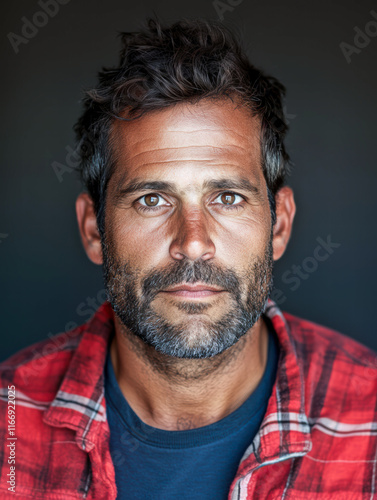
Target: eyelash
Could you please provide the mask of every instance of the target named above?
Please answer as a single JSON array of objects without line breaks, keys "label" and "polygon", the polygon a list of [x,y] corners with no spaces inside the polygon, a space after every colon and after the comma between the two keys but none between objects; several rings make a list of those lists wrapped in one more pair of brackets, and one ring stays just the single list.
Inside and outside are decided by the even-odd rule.
[{"label": "eyelash", "polygon": [[[161,210],[162,206],[149,207],[144,205],[139,204],[138,209],[139,211],[144,212],[149,212]],[[224,210],[238,210],[242,208],[241,202],[237,203],[239,204],[231,205],[221,205]],[[232,194],[241,197],[245,202],[245,197],[237,193],[230,191],[223,191],[216,196],[216,199],[223,194]],[[149,194],[154,194],[159,197],[164,198],[162,196],[156,193],[151,193]],[[138,201],[148,195],[144,195],[135,201]]]}]

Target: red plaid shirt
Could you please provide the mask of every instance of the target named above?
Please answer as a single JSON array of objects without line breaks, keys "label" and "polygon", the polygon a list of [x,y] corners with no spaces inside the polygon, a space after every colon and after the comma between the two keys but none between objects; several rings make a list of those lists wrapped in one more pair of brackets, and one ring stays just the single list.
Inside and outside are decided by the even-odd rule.
[{"label": "red plaid shirt", "polygon": [[[252,443],[245,443],[245,452],[229,492],[229,499],[295,499],[312,500],[345,499],[377,499],[377,354],[352,339],[325,328],[280,312],[271,300],[266,313],[271,319],[280,344],[277,376],[262,424]],[[87,323],[67,333],[63,333],[21,351],[0,365],[0,468],[0,498],[5,500],[13,498],[54,499],[115,499],[117,495],[113,465],[109,449],[109,431],[104,394],[104,365],[110,335],[113,329],[113,311],[108,303],[104,303]],[[15,389],[15,430],[11,427],[13,420],[13,385]],[[9,490],[15,480],[15,493]]]}]

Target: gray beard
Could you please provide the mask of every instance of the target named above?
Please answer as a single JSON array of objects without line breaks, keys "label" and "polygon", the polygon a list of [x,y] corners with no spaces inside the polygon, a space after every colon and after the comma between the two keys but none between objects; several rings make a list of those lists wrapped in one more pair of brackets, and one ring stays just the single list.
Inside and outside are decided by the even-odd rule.
[{"label": "gray beard", "polygon": [[[137,285],[140,281],[140,272],[128,264],[117,261],[111,246],[103,237],[102,246],[104,259],[103,270],[105,284],[109,301],[114,311],[124,326],[132,333],[163,354],[177,358],[196,359],[216,356],[232,346],[250,330],[264,312],[272,286],[272,264],[272,235],[262,258],[257,257],[241,279],[246,285],[246,298],[242,299],[241,281],[234,271],[228,269],[224,270],[215,264],[200,260],[193,262],[187,260],[177,261],[164,268],[149,273],[141,282],[141,300],[137,294]],[[171,324],[154,311],[152,303],[159,291],[185,282],[194,283],[198,281],[223,288],[228,292],[231,298],[230,310],[219,321],[210,321],[207,316],[198,316],[213,305],[207,303],[177,302],[176,307],[188,314],[188,319],[180,324]]]}]

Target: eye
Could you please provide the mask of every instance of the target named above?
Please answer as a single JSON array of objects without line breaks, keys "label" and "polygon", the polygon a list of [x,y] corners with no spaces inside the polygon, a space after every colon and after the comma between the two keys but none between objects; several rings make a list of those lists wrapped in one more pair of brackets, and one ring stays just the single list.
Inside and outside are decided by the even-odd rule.
[{"label": "eye", "polygon": [[145,195],[140,198],[137,200],[143,208],[152,208],[150,209],[157,208],[163,206],[169,206],[170,204],[161,196],[155,193],[151,193],[146,195]]},{"label": "eye", "polygon": [[147,194],[138,199],[139,203],[145,207],[157,207],[161,205],[162,205],[165,200],[159,194],[151,193],[152,194]]},{"label": "eye", "polygon": [[224,192],[217,196],[217,197],[214,201],[214,203],[219,203],[225,205],[231,206],[233,205],[237,205],[245,199],[241,196],[235,193],[231,192]]}]

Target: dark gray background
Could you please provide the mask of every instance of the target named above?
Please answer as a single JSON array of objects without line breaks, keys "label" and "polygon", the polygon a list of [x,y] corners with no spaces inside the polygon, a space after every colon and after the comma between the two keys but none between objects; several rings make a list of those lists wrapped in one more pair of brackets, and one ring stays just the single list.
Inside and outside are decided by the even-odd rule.
[{"label": "dark gray background", "polygon": [[[279,303],[284,310],[336,329],[377,350],[375,317],[376,281],[376,144],[377,36],[347,60],[339,47],[342,41],[354,45],[355,26],[363,31],[377,9],[375,2],[333,1],[310,2],[273,0],[267,2],[245,0],[224,13],[224,21],[240,30],[251,60],[280,79],[288,88],[287,111],[291,129],[286,143],[296,167],[288,182],[295,190],[298,210],[292,239],[285,255],[275,266],[275,283],[280,292]],[[117,31],[136,31],[145,18],[155,12],[163,21],[173,21],[184,16],[218,18],[212,1],[110,0],[72,0],[59,8],[59,12],[15,53],[7,36],[11,32],[21,36],[24,15],[29,21],[41,8],[36,1],[19,0],[2,7],[1,24],[2,48],[1,107],[1,198],[0,253],[2,286],[1,343],[0,359],[4,359],[22,347],[86,321],[103,298],[101,269],[89,262],[82,248],[76,223],[74,205],[80,186],[75,173],[64,172],[60,182],[52,167],[53,162],[73,166],[65,147],[75,147],[72,127],[80,112],[81,89],[92,85],[101,66],[116,64],[118,54]],[[329,238],[340,245],[292,290],[293,284],[282,281],[282,275],[312,256],[319,238]]]}]

